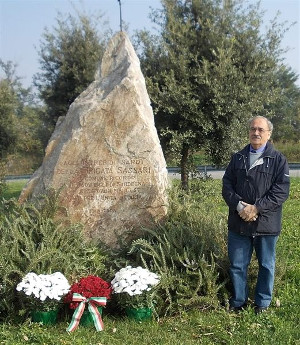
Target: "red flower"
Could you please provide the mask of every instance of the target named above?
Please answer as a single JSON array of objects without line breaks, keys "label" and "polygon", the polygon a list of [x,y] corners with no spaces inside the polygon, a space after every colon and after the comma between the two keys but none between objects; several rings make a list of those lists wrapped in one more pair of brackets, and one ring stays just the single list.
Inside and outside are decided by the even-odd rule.
[{"label": "red flower", "polygon": [[83,278],[82,278],[76,283],[72,285],[70,290],[64,299],[64,303],[69,303],[71,309],[76,309],[80,303],[76,302],[72,302],[73,293],[78,293],[87,298],[94,297],[105,297],[110,300],[112,289],[111,284],[107,282],[99,277],[95,276],[88,276]]}]

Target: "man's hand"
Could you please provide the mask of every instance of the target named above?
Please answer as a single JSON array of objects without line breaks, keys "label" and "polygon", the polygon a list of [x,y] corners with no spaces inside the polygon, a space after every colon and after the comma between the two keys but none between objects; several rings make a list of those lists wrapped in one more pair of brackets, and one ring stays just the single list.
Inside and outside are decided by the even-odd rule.
[{"label": "man's hand", "polygon": [[258,211],[255,205],[253,205],[243,202],[241,202],[243,206],[245,206],[239,213],[239,215],[244,221],[251,222],[256,220],[258,216]]}]

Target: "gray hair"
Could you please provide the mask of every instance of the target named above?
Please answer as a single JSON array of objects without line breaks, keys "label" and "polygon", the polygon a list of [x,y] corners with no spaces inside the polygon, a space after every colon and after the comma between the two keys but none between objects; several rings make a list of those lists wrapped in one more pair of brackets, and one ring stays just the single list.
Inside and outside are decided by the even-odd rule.
[{"label": "gray hair", "polygon": [[263,116],[258,116],[260,115],[256,116],[250,119],[249,121],[249,125],[250,127],[252,123],[255,119],[259,118],[260,119],[264,119],[267,123],[269,130],[271,133],[273,130],[273,125],[271,121],[265,117]]}]

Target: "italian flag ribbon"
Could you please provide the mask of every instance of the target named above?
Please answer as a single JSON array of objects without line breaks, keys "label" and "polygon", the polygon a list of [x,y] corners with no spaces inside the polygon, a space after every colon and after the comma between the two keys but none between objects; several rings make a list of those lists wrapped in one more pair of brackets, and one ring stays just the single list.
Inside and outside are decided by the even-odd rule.
[{"label": "italian flag ribbon", "polygon": [[80,320],[85,308],[86,304],[88,304],[88,308],[90,312],[94,322],[95,327],[97,331],[102,331],[104,327],[102,319],[97,307],[98,306],[105,306],[107,301],[107,297],[93,297],[87,298],[77,293],[74,293],[73,296],[72,301],[75,302],[80,302],[79,306],[76,309],[73,314],[71,322],[66,331],[71,332],[75,330],[79,325]]}]

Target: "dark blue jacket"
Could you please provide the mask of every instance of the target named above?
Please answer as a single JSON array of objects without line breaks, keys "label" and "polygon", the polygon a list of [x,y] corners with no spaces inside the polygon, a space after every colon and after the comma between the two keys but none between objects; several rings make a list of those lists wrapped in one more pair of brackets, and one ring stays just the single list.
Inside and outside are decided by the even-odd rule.
[{"label": "dark blue jacket", "polygon": [[[272,144],[268,142],[264,152],[257,162],[256,166],[250,169],[249,164],[249,144],[242,150],[233,155],[223,177],[223,183],[222,194],[225,201],[229,207],[228,226],[229,230],[248,236],[263,235],[278,235],[281,230],[282,206],[285,200],[288,198],[290,181],[289,174],[289,169],[287,161],[283,154],[275,150]],[[252,222],[245,222],[238,214],[236,208],[239,201],[243,201],[256,206],[258,210],[258,217],[256,221]]]}]

